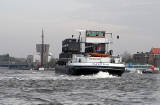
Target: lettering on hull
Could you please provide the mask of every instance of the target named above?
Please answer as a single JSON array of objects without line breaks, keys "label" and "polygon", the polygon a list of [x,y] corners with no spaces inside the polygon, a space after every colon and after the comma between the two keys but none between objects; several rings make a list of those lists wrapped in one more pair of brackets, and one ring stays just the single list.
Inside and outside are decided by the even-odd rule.
[{"label": "lettering on hull", "polygon": [[93,65],[100,66],[109,66],[109,64],[103,63],[93,63]]}]

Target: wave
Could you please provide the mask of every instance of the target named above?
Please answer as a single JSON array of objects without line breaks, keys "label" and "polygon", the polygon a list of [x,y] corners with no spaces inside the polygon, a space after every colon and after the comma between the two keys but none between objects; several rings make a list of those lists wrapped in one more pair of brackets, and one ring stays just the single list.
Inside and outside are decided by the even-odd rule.
[{"label": "wave", "polygon": [[101,71],[96,74],[90,75],[81,75],[81,79],[92,79],[105,78],[117,78],[117,77],[112,75],[107,72],[103,72]]},{"label": "wave", "polygon": [[62,74],[64,75],[60,74],[62,75],[57,74],[50,72],[52,73],[48,72],[50,73],[46,72],[45,73],[43,72],[44,73],[38,72],[31,72],[24,74],[12,74],[6,77],[7,76],[2,76],[1,75],[0,80],[14,80],[12,79],[16,80],[14,79],[19,80],[75,80],[88,79],[92,79],[107,78],[117,78],[117,77],[112,75],[107,72],[103,72],[101,71],[96,74],[86,75],[77,76]]}]

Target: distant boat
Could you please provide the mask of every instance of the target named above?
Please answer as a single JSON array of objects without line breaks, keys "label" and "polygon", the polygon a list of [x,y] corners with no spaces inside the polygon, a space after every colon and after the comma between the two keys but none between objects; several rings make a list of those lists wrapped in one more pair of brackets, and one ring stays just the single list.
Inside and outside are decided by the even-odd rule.
[{"label": "distant boat", "polygon": [[160,73],[160,72],[159,68],[155,68],[153,65],[145,64],[143,65],[137,64],[133,65],[126,65],[125,71],[128,72],[136,72],[149,73]]}]

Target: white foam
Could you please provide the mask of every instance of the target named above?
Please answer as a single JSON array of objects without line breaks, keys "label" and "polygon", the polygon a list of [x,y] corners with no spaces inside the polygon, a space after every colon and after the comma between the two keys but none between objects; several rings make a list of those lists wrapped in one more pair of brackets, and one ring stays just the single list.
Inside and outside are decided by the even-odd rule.
[{"label": "white foam", "polygon": [[40,72],[31,72],[31,74],[21,74],[11,75],[11,77],[5,77],[7,78],[3,77],[0,77],[0,80],[5,79],[12,79],[16,77],[17,80],[77,80],[81,79],[79,80],[88,79],[93,79],[108,78],[116,78],[118,77],[108,74],[110,73],[99,71],[101,72],[96,73],[98,74],[86,75],[77,76],[65,75],[55,75],[54,73],[52,74],[47,74],[49,73],[45,74]]},{"label": "white foam", "polygon": [[142,71],[138,70],[136,70],[136,73],[141,74],[142,74]]},{"label": "white foam", "polygon": [[96,74],[84,76],[85,75],[81,75],[81,79],[92,79],[105,78],[116,78],[116,76],[114,76],[108,73],[109,72],[103,72],[101,71]]}]

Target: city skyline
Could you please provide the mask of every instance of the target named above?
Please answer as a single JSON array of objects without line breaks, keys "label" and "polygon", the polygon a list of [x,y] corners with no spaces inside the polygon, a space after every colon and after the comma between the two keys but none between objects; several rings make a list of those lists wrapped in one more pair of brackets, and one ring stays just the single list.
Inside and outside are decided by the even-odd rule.
[{"label": "city skyline", "polygon": [[[149,51],[153,47],[160,47],[159,38],[160,40],[160,30],[157,28],[160,26],[159,21],[160,15],[158,10],[160,9],[160,1],[156,0],[120,0],[116,1],[110,0],[57,0],[4,0],[0,0],[0,24],[0,54],[8,53],[12,56],[21,57],[25,57],[31,54],[36,54],[36,44],[41,42],[41,32],[42,28],[44,29],[45,43],[50,44],[50,52],[52,52],[54,57],[58,57],[58,55],[61,51],[61,45],[62,41],[66,38],[71,38],[72,35],[78,34],[77,29],[102,30],[113,33],[114,41],[113,47],[116,53],[117,54],[121,54],[126,51],[130,53],[134,53],[144,51]],[[120,38],[118,41],[115,37],[119,34]]]}]

